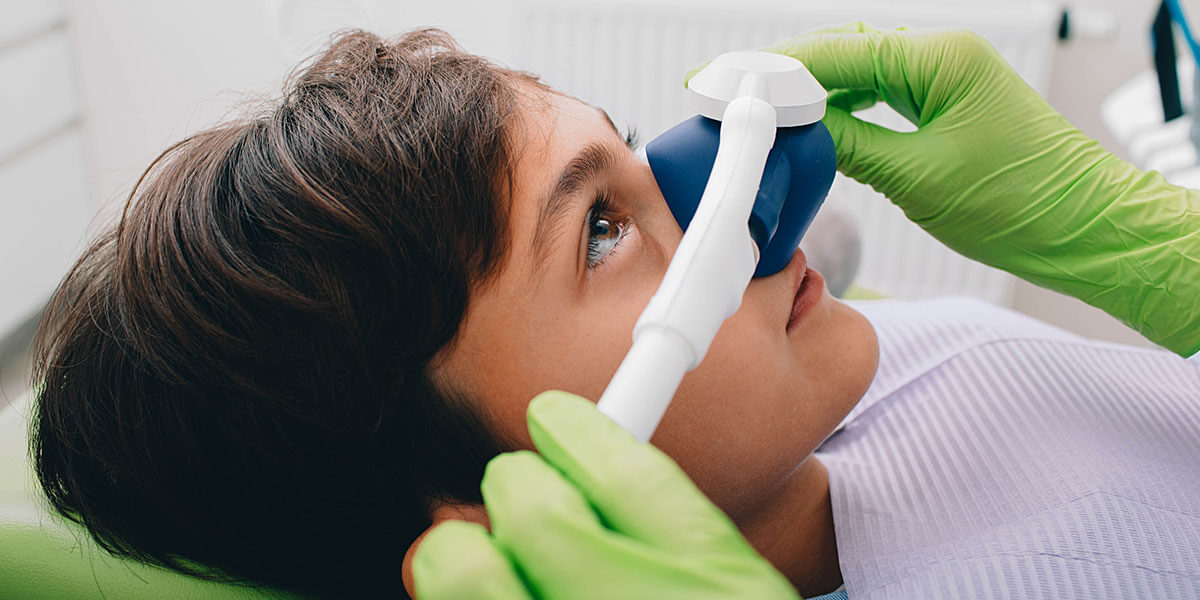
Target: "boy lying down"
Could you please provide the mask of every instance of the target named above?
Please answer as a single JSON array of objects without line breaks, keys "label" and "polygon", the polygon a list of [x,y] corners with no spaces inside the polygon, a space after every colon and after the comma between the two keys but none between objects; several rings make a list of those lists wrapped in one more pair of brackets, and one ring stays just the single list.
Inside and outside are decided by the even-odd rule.
[{"label": "boy lying down", "polygon": [[[110,551],[202,576],[265,584],[322,597],[380,597],[402,593],[400,566],[414,539],[447,518],[487,522],[478,487],[484,463],[499,452],[532,447],[525,424],[525,405],[542,390],[559,389],[597,399],[630,345],[632,326],[666,269],[681,234],[649,172],[602,111],[458,49],[443,32],[418,31],[389,42],[362,31],[345,35],[290,80],[285,97],[273,110],[204,131],[168,149],[138,182],[119,224],[97,239],[57,290],[39,334],[35,450],[37,475],[55,509],[83,524]],[[807,598],[846,586],[852,597],[904,597],[916,590],[940,589],[946,597],[1200,597],[1200,400],[1200,367],[1166,353],[1086,341],[1005,311],[969,301],[877,302],[850,307],[821,290],[822,278],[798,251],[786,270],[751,282],[739,312],[722,326],[704,362],[686,378],[652,442],[671,456],[760,552]],[[816,287],[815,302],[793,315],[795,296]]]}]

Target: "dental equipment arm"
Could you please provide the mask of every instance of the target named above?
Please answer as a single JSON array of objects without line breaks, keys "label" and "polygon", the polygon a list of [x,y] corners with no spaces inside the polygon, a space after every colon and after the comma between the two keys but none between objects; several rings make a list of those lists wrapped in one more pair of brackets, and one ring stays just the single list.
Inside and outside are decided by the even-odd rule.
[{"label": "dental equipment arm", "polygon": [[[832,159],[824,170],[820,154],[834,155],[827,132],[817,122],[824,113],[825,93],[800,62],[760,52],[739,52],[719,56],[689,87],[691,101],[701,114],[720,121],[719,140],[710,173],[680,172],[679,165],[697,161],[692,146],[706,143],[704,122],[685,122],[661,137],[686,137],[661,144],[668,157],[657,161],[656,140],[647,145],[647,154],[658,183],[685,232],[660,285],[635,325],[632,346],[598,403],[599,409],[643,442],[650,439],[684,375],[700,363],[722,323],[737,311],[744,292],[763,257],[770,275],[786,264],[829,188],[833,174]],[[707,173],[707,181],[693,215],[689,215],[687,194],[679,191]],[[779,127],[781,148],[816,148],[812,154],[775,149]],[[793,194],[792,187],[803,187],[808,194]],[[798,186],[793,179],[809,177]]]},{"label": "dental equipment arm", "polygon": [[668,457],[651,445],[640,443],[602,416],[591,402],[564,392],[544,392],[531,402],[527,411],[530,435],[540,454],[521,452],[500,455],[488,463],[481,488],[491,523],[491,532],[476,524],[450,520],[434,528],[419,545],[412,565],[418,600],[587,600],[607,598],[651,598],[799,600],[791,584],[750,546],[730,520],[697,489],[684,472]]},{"label": "dental equipment arm", "polygon": [[[1008,66],[996,51],[979,36],[965,31],[879,30],[857,23],[806,34],[769,49],[803,60],[831,94],[825,122],[836,140],[839,170],[887,196],[924,229],[960,253],[1101,308],[1163,346],[1186,357],[1200,351],[1200,192],[1171,185],[1159,173],[1142,171],[1111,154],[1056,112]],[[882,99],[919,128],[913,133],[900,133],[856,119],[849,111],[865,108]]]}]

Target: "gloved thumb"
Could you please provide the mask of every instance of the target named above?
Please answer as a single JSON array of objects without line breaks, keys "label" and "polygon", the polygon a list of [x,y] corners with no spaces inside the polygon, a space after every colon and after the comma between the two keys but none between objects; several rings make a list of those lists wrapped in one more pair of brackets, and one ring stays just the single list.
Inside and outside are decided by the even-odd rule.
[{"label": "gloved thumb", "polygon": [[841,108],[827,105],[825,116],[822,120],[830,132],[836,149],[838,168],[844,174],[864,183],[880,183],[880,170],[885,170],[894,163],[898,152],[903,153],[903,138],[904,134],[858,118]]},{"label": "gloved thumb", "polygon": [[828,91],[827,107],[835,107],[851,113],[873,107],[880,99],[878,93],[872,89],[837,89]]},{"label": "gloved thumb", "polygon": [[649,444],[640,443],[597,410],[591,402],[570,394],[552,391],[541,394],[530,403],[528,414],[530,434],[539,452],[573,482],[612,529],[654,547],[693,551],[705,549],[753,554],[752,549],[729,519],[699,491],[687,476],[670,458]]}]

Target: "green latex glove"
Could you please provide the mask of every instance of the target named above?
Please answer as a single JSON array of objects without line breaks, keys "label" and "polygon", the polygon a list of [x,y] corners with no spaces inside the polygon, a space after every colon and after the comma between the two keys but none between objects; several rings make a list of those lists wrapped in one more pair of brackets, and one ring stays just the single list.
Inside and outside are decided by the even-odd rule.
[{"label": "green latex glove", "polygon": [[729,519],[710,502],[669,457],[650,445],[638,443],[584,399],[562,392],[545,392],[533,400],[528,409],[529,433],[541,454],[518,452],[499,456],[490,462],[481,485],[493,532],[478,525],[451,520],[435,528],[418,547],[413,566],[418,600],[477,599],[618,599],[641,598],[722,599],[751,598],[767,600],[799,597],[788,581],[752,549]]},{"label": "green latex glove", "polygon": [[[886,195],[927,231],[958,252],[1042,285],[1074,296],[1109,312],[1161,345],[1186,356],[1200,351],[1200,193],[1168,184],[1159,174],[1143,172],[1109,153],[1059,115],[1013,71],[987,42],[967,31],[879,31],[861,23],[809,33],[768,49],[800,59],[831,93],[825,121],[835,140],[840,171]],[[862,121],[849,114],[882,99],[919,128],[916,132],[900,133]]]}]

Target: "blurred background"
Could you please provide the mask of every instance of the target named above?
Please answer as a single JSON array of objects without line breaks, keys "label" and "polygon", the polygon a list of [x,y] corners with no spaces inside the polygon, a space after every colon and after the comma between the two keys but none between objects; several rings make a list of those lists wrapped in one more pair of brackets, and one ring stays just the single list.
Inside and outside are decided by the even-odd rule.
[{"label": "blurred background", "polygon": [[[801,0],[741,0],[735,4],[703,0],[653,0],[614,2],[583,0],[209,0],[203,3],[150,0],[0,0],[0,363],[1,407],[26,385],[27,344],[40,309],[90,233],[119,210],[133,183],[154,157],[168,145],[231,114],[246,101],[276,94],[283,76],[339,29],[358,26],[385,34],[433,24],[449,31],[469,50],[541,75],[552,85],[607,109],[620,126],[635,125],[645,140],[685,117],[681,75],[689,68],[723,51],[763,45],[814,27],[862,19],[879,26],[958,26],[973,29],[991,40],[1029,83],[1075,124],[1117,154],[1145,167],[1189,173],[1197,165],[1194,146],[1180,146],[1189,126],[1183,120],[1165,124],[1152,68],[1151,23],[1161,4],[1155,0],[1077,0],[1073,1],[943,0],[805,2]],[[1090,337],[1139,344],[1145,341],[1096,309],[959,258],[903,219],[900,212],[867,188],[839,178],[828,204],[852,216],[864,243],[857,283],[885,294],[906,297],[964,293],[1016,309]],[[908,125],[885,108],[875,108],[866,117],[902,129]],[[1180,69],[1181,88],[1189,98],[1193,66]],[[1182,2],[1186,13],[1199,15],[1200,1]]]}]

